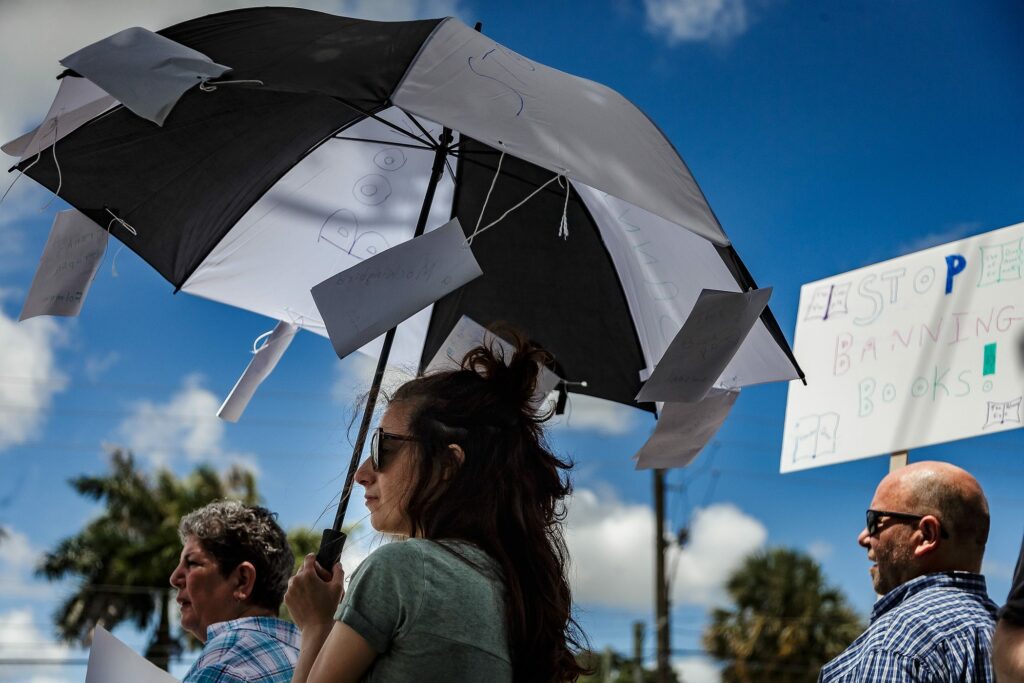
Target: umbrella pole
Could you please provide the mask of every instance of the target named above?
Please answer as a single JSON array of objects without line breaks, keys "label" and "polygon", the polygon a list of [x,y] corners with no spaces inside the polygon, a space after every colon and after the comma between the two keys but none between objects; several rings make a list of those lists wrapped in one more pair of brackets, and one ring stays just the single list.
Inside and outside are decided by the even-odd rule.
[{"label": "umbrella pole", "polygon": [[[351,459],[332,528],[323,530],[321,542],[316,558],[321,567],[330,570],[339,559],[347,536],[341,531],[346,513],[356,470],[357,470],[374,411],[396,331],[397,326],[386,333],[371,386],[367,398],[358,434],[355,442]],[[453,137],[450,129],[444,128],[438,145],[435,149],[435,155],[430,177],[413,238],[421,236],[424,232],[438,183],[441,177]]]}]

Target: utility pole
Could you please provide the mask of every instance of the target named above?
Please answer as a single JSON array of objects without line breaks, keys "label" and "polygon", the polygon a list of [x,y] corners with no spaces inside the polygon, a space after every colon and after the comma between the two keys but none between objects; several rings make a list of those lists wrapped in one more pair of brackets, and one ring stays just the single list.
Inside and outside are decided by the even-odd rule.
[{"label": "utility pole", "polygon": [[645,635],[645,624],[641,621],[636,621],[633,625],[633,641],[634,647],[633,660],[634,664],[633,671],[633,683],[643,683],[643,647]]},{"label": "utility pole", "polygon": [[667,542],[665,536],[665,470],[656,468],[653,472],[654,480],[654,500],[656,521],[655,528],[656,553],[655,606],[657,650],[657,679],[659,683],[669,683],[670,659],[671,646],[670,641],[669,600],[666,567]]}]

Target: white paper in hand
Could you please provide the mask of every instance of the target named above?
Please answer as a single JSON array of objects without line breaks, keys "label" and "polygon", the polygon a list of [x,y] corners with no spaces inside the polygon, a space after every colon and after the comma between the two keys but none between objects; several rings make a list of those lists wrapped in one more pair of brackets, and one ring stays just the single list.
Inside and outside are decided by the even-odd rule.
[{"label": "white paper in hand", "polygon": [[[514,349],[510,343],[494,334],[468,316],[463,315],[448,336],[426,368],[427,373],[439,370],[452,370],[460,368],[462,360],[469,351],[478,346],[497,343],[503,351],[506,363],[511,359]],[[549,369],[541,365],[534,401],[541,401],[561,382],[561,378]]]},{"label": "white paper in hand", "polygon": [[458,220],[454,220],[422,236],[390,248],[314,286],[311,293],[337,355],[343,358],[445,295],[480,276],[482,272],[471,250],[465,243],[465,236]]},{"label": "white paper in hand", "polygon": [[109,234],[77,210],[66,210],[57,214],[19,318],[23,320],[42,315],[78,316],[103,256]]},{"label": "white paper in hand", "polygon": [[237,422],[261,383],[269,376],[288,347],[298,330],[299,326],[283,321],[279,321],[264,345],[257,349],[254,356],[218,411],[217,416],[228,422]]},{"label": "white paper in hand", "polygon": [[178,683],[176,679],[138,654],[102,627],[97,625],[94,630],[85,683]]},{"label": "white paper in hand", "polygon": [[663,469],[684,467],[690,463],[718,431],[729,413],[739,394],[739,390],[727,390],[711,389],[703,400],[693,403],[665,403],[659,417],[653,434],[634,457],[637,469]]},{"label": "white paper in hand", "polygon": [[696,402],[701,400],[715,383],[738,350],[767,304],[771,294],[771,287],[741,293],[704,289],[686,320],[637,396],[636,401]]}]

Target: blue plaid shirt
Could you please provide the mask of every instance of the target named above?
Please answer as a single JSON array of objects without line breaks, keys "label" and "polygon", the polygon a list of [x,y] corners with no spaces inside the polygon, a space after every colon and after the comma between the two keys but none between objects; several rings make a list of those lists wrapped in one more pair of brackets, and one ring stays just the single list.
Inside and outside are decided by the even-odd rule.
[{"label": "blue plaid shirt", "polygon": [[273,617],[245,617],[212,625],[207,628],[207,640],[199,658],[195,661],[183,679],[183,683],[287,683],[291,681],[293,670],[298,657],[300,644],[300,632],[292,623]]},{"label": "blue plaid shirt", "polygon": [[871,615],[871,625],[842,654],[824,666],[819,676],[819,683],[848,683],[864,681],[884,683],[959,681],[981,683],[995,681],[991,665],[991,642],[997,606],[988,598],[984,576],[964,571],[928,574],[911,580],[892,590],[876,602]]}]

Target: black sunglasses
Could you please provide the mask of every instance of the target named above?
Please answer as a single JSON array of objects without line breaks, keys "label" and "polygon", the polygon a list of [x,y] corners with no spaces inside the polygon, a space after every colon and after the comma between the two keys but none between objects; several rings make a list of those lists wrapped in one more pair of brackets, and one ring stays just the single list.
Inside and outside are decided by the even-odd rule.
[{"label": "black sunglasses", "polygon": [[411,436],[394,434],[386,432],[380,426],[373,431],[371,436],[370,447],[370,458],[372,467],[374,471],[381,471],[384,466],[381,460],[381,447],[383,440],[388,439],[410,442],[416,442],[420,440]]},{"label": "black sunglasses", "polygon": [[[905,513],[868,509],[866,512],[866,526],[869,536],[873,536],[877,533],[879,522],[882,517],[889,517],[906,521],[919,521],[926,516]],[[945,529],[941,527],[941,520],[940,523],[940,537],[948,540],[949,536]]]}]

